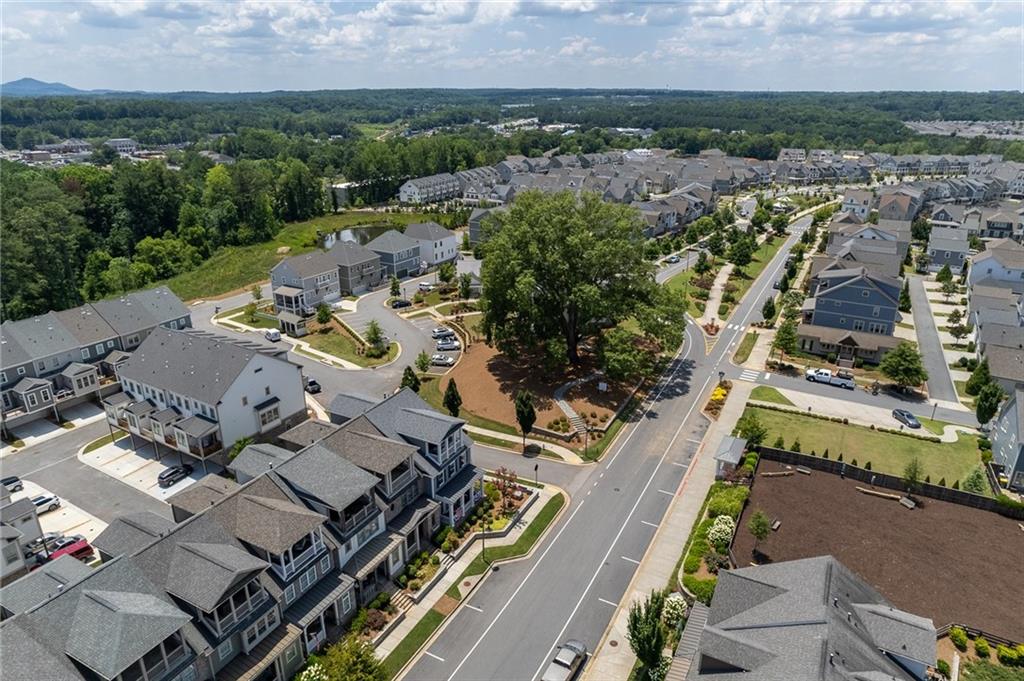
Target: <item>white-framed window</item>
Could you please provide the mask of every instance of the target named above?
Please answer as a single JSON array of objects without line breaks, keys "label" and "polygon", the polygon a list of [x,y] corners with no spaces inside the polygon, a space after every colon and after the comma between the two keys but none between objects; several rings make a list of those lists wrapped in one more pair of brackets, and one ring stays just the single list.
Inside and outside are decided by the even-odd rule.
[{"label": "white-framed window", "polygon": [[321,575],[326,574],[331,568],[331,556],[329,551],[320,561],[320,571]]},{"label": "white-framed window", "polygon": [[858,331],[863,330],[864,326],[864,324],[863,320],[858,319],[853,321],[853,330]]},{"label": "white-framed window", "polygon": [[315,569],[309,569],[300,576],[299,581],[299,588],[304,591],[310,587],[316,580],[316,573]]},{"label": "white-framed window", "polygon": [[341,599],[341,606],[343,613],[347,613],[351,610],[353,606],[352,599],[352,593],[350,589],[349,591],[345,591]]},{"label": "white-framed window", "polygon": [[23,376],[27,373],[25,367],[22,366],[17,368],[17,375],[19,376]]},{"label": "white-framed window", "polygon": [[277,405],[275,405],[259,413],[261,426],[265,426],[279,419],[279,409]]},{"label": "white-framed window", "polygon": [[132,346],[137,345],[140,341],[138,333],[133,335],[129,336],[127,340],[128,345]]},{"label": "white-framed window", "polygon": [[296,594],[296,588],[294,584],[289,584],[286,588],[284,592],[284,597],[286,604],[290,604],[291,602],[295,600]]},{"label": "white-framed window", "polygon": [[97,356],[103,354],[104,348],[104,347],[103,343],[98,343],[95,347],[95,352]]},{"label": "white-framed window", "polygon": [[108,349],[112,349],[114,346],[114,341],[112,340],[108,340],[107,343],[107,347]]},{"label": "white-framed window", "polygon": [[862,290],[861,295],[863,296],[862,297],[866,298],[870,296],[870,291],[866,290]]},{"label": "white-framed window", "polygon": [[38,360],[36,363],[36,367],[39,372],[41,372],[45,371],[45,361],[43,360]]},{"label": "white-framed window", "polygon": [[31,408],[37,406],[38,402],[37,398],[35,394],[30,393],[26,395],[28,406]]},{"label": "white-framed window", "polygon": [[285,655],[285,663],[291,663],[294,658],[295,658],[296,654],[295,646],[293,645],[286,650]]},{"label": "white-framed window", "polygon": [[217,648],[217,652],[218,658],[221,662],[225,662],[233,653],[233,646],[232,639],[229,638]]},{"label": "white-framed window", "polygon": [[86,347],[81,349],[81,356],[83,360],[85,359],[89,359],[90,357],[90,352],[89,348]]},{"label": "white-framed window", "polygon": [[2,371],[4,372],[0,372],[0,382],[5,383],[6,383],[8,379],[7,376],[6,371]]}]

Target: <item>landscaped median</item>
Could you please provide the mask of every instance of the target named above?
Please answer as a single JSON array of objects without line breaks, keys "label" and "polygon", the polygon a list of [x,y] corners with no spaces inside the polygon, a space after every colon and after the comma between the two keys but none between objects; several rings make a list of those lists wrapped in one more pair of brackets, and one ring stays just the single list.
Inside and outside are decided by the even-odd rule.
[{"label": "landscaped median", "polygon": [[459,588],[465,581],[471,581],[473,588],[483,580],[488,567],[496,562],[512,560],[525,556],[533,549],[566,504],[566,494],[557,491],[544,505],[514,543],[487,547],[485,560],[481,553],[474,557],[462,571],[445,595],[441,596],[383,660],[383,666],[388,678],[396,678],[427,643],[444,622],[457,608],[463,596]]},{"label": "landscaped median", "polygon": [[[709,605],[717,582],[717,570],[729,567],[728,548],[744,503],[749,495],[749,488],[742,485],[733,485],[723,482],[715,482],[709,491],[699,514],[700,521],[691,533],[680,557],[675,573],[675,580],[691,597]],[[752,463],[756,463],[756,455],[751,454]]]}]

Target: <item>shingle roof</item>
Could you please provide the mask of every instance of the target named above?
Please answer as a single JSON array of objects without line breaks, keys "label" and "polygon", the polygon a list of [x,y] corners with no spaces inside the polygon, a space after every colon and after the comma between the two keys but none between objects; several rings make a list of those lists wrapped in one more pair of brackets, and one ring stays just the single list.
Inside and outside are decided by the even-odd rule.
[{"label": "shingle roof", "polygon": [[446,238],[454,236],[454,232],[447,229],[435,222],[431,221],[423,223],[412,223],[407,226],[405,232],[406,236],[416,239],[439,241]]},{"label": "shingle roof", "polygon": [[396,253],[402,251],[414,249],[418,249],[418,242],[396,230],[388,230],[371,241],[366,245],[368,249],[378,253]]},{"label": "shingle roof", "polygon": [[378,255],[366,247],[354,241],[342,240],[336,243],[329,249],[328,254],[338,265],[342,265],[349,266],[380,259]]},{"label": "shingle roof", "polygon": [[179,508],[191,514],[197,514],[236,491],[240,486],[232,480],[216,475],[206,475],[182,490],[168,497],[166,501],[174,507]]},{"label": "shingle roof", "polygon": [[405,436],[429,442],[438,442],[453,429],[462,427],[465,422],[434,410],[413,391],[406,388],[384,400],[365,413],[367,418],[384,436],[401,441]]},{"label": "shingle roof", "polygon": [[54,313],[56,317],[78,342],[82,345],[91,345],[111,339],[119,335],[102,316],[91,305],[87,304],[74,308]]},{"label": "shingle roof", "polygon": [[167,568],[166,591],[205,612],[210,612],[229,592],[269,566],[266,562],[239,548],[228,544],[189,542],[181,542],[175,547]]},{"label": "shingle roof", "polygon": [[295,453],[277,446],[263,443],[257,443],[246,446],[229,464],[228,468],[236,474],[242,473],[251,477],[256,477],[268,471],[278,467],[296,455]]},{"label": "shingle roof", "polygon": [[1018,347],[1006,347],[995,345],[990,345],[985,348],[984,356],[988,361],[991,375],[995,378],[1016,383],[1024,383],[1024,351]]},{"label": "shingle roof", "polygon": [[310,445],[323,439],[338,429],[338,425],[327,422],[311,419],[299,424],[278,436],[278,440],[295,446],[300,449]]},{"label": "shingle roof", "polygon": [[325,522],[325,517],[302,506],[282,498],[272,498],[247,492],[261,488],[257,485],[231,497],[215,507],[209,512],[236,537],[248,544],[268,551],[273,554],[281,554]]},{"label": "shingle roof", "polygon": [[372,397],[360,394],[352,393],[338,393],[331,401],[328,407],[329,414],[340,416],[345,419],[350,419],[362,414],[377,404],[378,400]]},{"label": "shingle roof", "polygon": [[359,428],[361,419],[356,419],[322,440],[321,445],[336,453],[365,470],[384,476],[397,466],[410,460],[417,448]]},{"label": "shingle roof", "polygon": [[277,472],[301,492],[311,494],[338,511],[342,510],[371,490],[378,482],[377,477],[367,472],[330,450],[319,444],[313,444],[277,468]]},{"label": "shingle roof", "polygon": [[171,519],[160,516],[150,511],[143,511],[138,513],[119,516],[112,521],[92,542],[93,546],[107,555],[114,556],[133,553],[146,546],[175,525]]},{"label": "shingle roof", "polygon": [[307,278],[335,270],[337,265],[334,259],[324,251],[317,250],[304,254],[290,257],[283,260],[274,267],[275,270],[281,267],[285,267],[289,269],[297,276],[301,278]]},{"label": "shingle roof", "polygon": [[974,257],[974,262],[979,263],[991,258],[1007,269],[1024,269],[1024,246],[1022,246],[1012,239],[1007,238],[992,241],[988,244],[985,251],[979,254]]},{"label": "shingle roof", "polygon": [[[81,344],[61,322],[54,312],[47,313],[16,321],[4,321],[3,326],[4,336],[15,341],[24,351],[26,359],[22,359],[22,353],[13,353],[10,358],[5,357],[3,363],[5,367],[32,359],[42,358],[61,353],[77,350]],[[4,354],[8,353],[8,346],[4,344]]]},{"label": "shingle roof", "polygon": [[165,285],[153,289],[126,294],[120,297],[103,300],[93,303],[94,308],[119,335],[127,335],[177,319],[189,316],[189,311],[180,300]]},{"label": "shingle roof", "polygon": [[0,589],[0,607],[12,614],[24,612],[40,604],[66,587],[92,573],[92,569],[82,562],[67,554],[44,564],[38,569]]}]

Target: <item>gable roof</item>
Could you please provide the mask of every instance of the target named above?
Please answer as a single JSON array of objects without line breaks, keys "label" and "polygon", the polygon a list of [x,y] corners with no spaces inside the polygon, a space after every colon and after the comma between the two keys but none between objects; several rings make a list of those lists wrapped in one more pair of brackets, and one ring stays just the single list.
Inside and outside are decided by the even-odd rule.
[{"label": "gable roof", "polygon": [[194,542],[182,542],[177,544],[166,567],[167,573],[165,588],[167,592],[205,612],[211,612],[230,591],[268,567],[268,563],[239,548],[229,544]]},{"label": "gable roof", "polygon": [[170,496],[166,500],[172,507],[181,509],[191,514],[197,514],[231,494],[239,488],[239,484],[230,479],[216,475],[206,475],[182,490]]},{"label": "gable roof", "polygon": [[42,603],[69,585],[91,574],[92,569],[82,562],[69,555],[63,555],[52,561],[45,563],[34,571],[0,589],[0,607],[12,615],[24,612]]},{"label": "gable roof", "polygon": [[92,304],[96,310],[119,335],[127,335],[177,319],[189,316],[189,312],[180,299],[165,286],[152,289],[125,294],[120,297],[97,301]]},{"label": "gable roof", "polygon": [[454,237],[454,232],[446,229],[437,223],[432,221],[422,223],[413,223],[408,225],[405,231],[405,235],[411,238],[424,240],[439,241],[450,237]]},{"label": "gable roof", "polygon": [[341,511],[365,494],[369,493],[378,481],[377,477],[367,472],[319,443],[308,447],[277,468],[277,473],[295,487],[297,492],[310,494],[335,509]]},{"label": "gable roof", "polygon": [[363,469],[382,476],[386,475],[397,466],[408,461],[418,451],[416,447],[384,437],[374,428],[367,428],[369,422],[363,416],[351,421],[321,441],[321,445]]},{"label": "gable roof", "polygon": [[397,230],[392,229],[383,233],[368,243],[366,246],[369,250],[379,253],[383,252],[388,253],[396,253],[402,251],[415,249],[419,248],[418,242],[407,236]]},{"label": "gable roof", "polygon": [[144,511],[137,513],[118,516],[92,541],[92,545],[101,552],[111,556],[133,553],[149,544],[163,533],[173,527],[175,523],[170,519],[156,514],[150,511]]},{"label": "gable roof", "polygon": [[278,556],[324,523],[326,518],[320,514],[287,499],[282,493],[278,499],[262,495],[274,481],[260,479],[244,490],[211,509],[210,513],[236,537],[247,544],[263,549]]},{"label": "gable roof", "polygon": [[1024,269],[1024,246],[1009,238],[992,240],[987,245],[986,250],[974,257],[974,262],[979,263],[991,258],[1007,269]]},{"label": "gable roof", "polygon": [[286,258],[278,263],[272,270],[273,271],[279,268],[286,268],[300,278],[307,278],[312,277],[335,270],[337,266],[334,258],[326,252],[320,250],[316,250],[311,252]]},{"label": "gable roof", "polygon": [[237,475],[241,473],[254,478],[266,472],[276,468],[293,457],[295,453],[278,446],[264,443],[256,443],[246,446],[228,465],[228,469]]},{"label": "gable roof", "polygon": [[328,250],[327,255],[331,258],[339,265],[349,266],[375,260],[379,260],[379,256],[371,250],[355,241],[347,240],[339,240]]}]

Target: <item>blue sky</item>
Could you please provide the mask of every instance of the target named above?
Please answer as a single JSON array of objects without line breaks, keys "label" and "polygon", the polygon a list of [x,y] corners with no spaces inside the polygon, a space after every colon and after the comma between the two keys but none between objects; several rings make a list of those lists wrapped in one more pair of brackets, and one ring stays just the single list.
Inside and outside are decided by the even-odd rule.
[{"label": "blue sky", "polygon": [[624,0],[537,0],[322,2],[316,0],[215,2],[5,2],[1,5],[0,44],[3,81],[29,76],[83,88],[225,91],[373,87],[631,87],[750,90],[980,90],[1024,88],[1024,0],[996,2],[671,2],[628,2]]}]

